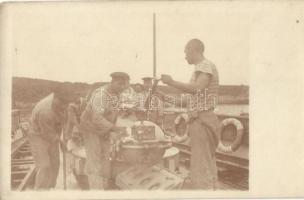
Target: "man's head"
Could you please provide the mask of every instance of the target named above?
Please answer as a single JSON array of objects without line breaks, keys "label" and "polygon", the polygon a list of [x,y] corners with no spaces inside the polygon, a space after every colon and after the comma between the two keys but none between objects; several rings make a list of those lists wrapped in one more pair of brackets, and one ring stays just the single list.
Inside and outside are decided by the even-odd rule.
[{"label": "man's head", "polygon": [[59,110],[64,110],[67,106],[69,103],[74,102],[80,97],[80,94],[76,91],[75,90],[72,83],[69,83],[65,82],[65,83],[58,85],[54,90],[54,99],[53,103],[54,109]]},{"label": "man's head", "polygon": [[135,92],[139,93],[143,91],[144,89],[142,84],[138,83],[137,82],[134,86],[134,88]]},{"label": "man's head", "polygon": [[152,82],[153,78],[151,77],[144,77],[143,79],[142,77],[143,83],[143,87],[145,91],[147,91],[152,88],[153,83]]},{"label": "man's head", "polygon": [[124,72],[115,72],[111,74],[112,79],[111,82],[111,89],[113,92],[118,94],[122,92],[129,86],[129,82],[130,78],[128,74]]},{"label": "man's head", "polygon": [[184,53],[185,51],[185,59],[187,60],[188,64],[196,64],[200,62],[203,58],[204,48],[204,44],[198,39],[192,39],[186,44],[185,48]]}]

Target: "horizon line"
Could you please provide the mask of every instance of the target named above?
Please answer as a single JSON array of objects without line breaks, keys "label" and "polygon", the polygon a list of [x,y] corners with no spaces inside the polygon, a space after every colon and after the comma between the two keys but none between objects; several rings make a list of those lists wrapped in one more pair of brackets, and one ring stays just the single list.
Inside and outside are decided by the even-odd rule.
[{"label": "horizon line", "polygon": [[[20,78],[35,79],[47,81],[50,81],[64,83],[81,83],[91,85],[98,83],[110,83],[106,81],[99,81],[91,83],[79,81],[73,81],[75,82],[67,81],[63,81],[55,80],[40,78],[29,77],[21,76],[12,76],[12,78]],[[241,83],[242,84],[219,84],[219,86],[248,86],[249,88],[249,84],[245,84]],[[138,82],[133,82],[135,83],[129,83],[132,84],[138,84]],[[167,86],[169,87],[171,86],[165,85],[163,86]]]}]

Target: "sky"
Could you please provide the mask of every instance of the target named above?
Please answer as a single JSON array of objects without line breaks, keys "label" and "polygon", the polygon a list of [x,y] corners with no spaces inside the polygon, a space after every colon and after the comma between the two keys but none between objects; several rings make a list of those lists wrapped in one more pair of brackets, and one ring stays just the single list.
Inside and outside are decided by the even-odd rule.
[{"label": "sky", "polygon": [[221,84],[229,85],[234,84],[249,84],[249,62],[250,16],[243,12],[229,11],[222,9],[215,9],[211,10],[206,6],[191,12],[184,6],[177,6],[169,9],[149,10],[141,9],[135,6],[123,7],[117,7],[113,5],[94,4],[82,6],[70,6],[34,4],[25,6],[19,6],[11,7],[7,13],[7,29],[10,34],[12,73],[17,76],[37,78],[60,81],[83,82],[91,83],[99,81],[110,81],[109,74],[115,71],[124,71],[129,73],[132,83],[141,82],[141,77],[153,75],[153,38],[152,13],[156,12],[156,50],[157,78],[162,74],[171,74],[174,79],[186,82],[189,81],[193,66],[189,66],[184,58],[184,47],[188,40],[196,37],[205,43],[205,56],[217,66]]}]

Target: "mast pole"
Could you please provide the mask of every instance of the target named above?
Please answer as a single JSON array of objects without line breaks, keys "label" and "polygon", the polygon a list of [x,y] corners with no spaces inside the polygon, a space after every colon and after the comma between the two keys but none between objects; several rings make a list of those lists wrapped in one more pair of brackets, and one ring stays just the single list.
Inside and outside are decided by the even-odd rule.
[{"label": "mast pole", "polygon": [[156,16],[154,12],[153,15],[153,77],[156,78]]}]

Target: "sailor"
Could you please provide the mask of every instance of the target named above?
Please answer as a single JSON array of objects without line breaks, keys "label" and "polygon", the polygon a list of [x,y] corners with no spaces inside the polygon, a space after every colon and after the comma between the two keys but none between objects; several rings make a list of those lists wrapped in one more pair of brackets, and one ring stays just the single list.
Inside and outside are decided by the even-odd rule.
[{"label": "sailor", "polygon": [[92,94],[90,99],[87,103],[85,110],[81,115],[80,126],[81,131],[83,134],[84,144],[87,157],[85,170],[88,177],[90,189],[99,189],[101,190],[109,188],[109,180],[111,176],[110,155],[110,137],[114,137],[123,130],[115,125],[119,111],[119,98],[121,94],[126,88],[128,85],[129,79],[129,75],[123,72],[115,72],[111,74],[112,79],[110,83],[95,90]]},{"label": "sailor", "polygon": [[142,78],[144,91],[145,94],[150,93],[148,92],[152,89],[153,81],[153,77],[144,77]]},{"label": "sailor", "polygon": [[35,161],[37,172],[35,180],[35,184],[34,188],[38,190],[45,190],[53,188],[56,186],[56,179],[57,179],[60,162],[59,151],[59,141],[65,119],[65,111],[69,103],[76,99],[75,93],[74,95],[71,89],[63,88],[65,86],[59,86],[55,91],[46,97],[41,100],[37,103],[32,111],[30,122],[31,125],[28,137],[31,145],[31,150]]},{"label": "sailor", "polygon": [[219,122],[216,115],[213,112],[217,104],[218,98],[219,79],[216,67],[213,63],[204,57],[204,44],[198,39],[192,39],[185,45],[185,58],[190,65],[194,65],[194,69],[190,83],[184,83],[176,81],[169,75],[162,75],[161,78],[162,82],[168,85],[181,90],[189,94],[193,97],[192,102],[187,106],[191,106],[189,114],[191,118],[189,126],[189,130],[191,149],[190,176],[193,189],[217,189],[217,171],[215,153],[219,138]]}]

